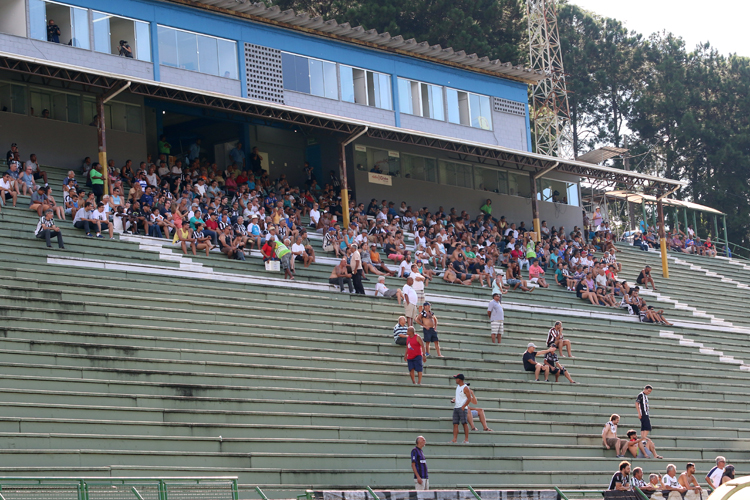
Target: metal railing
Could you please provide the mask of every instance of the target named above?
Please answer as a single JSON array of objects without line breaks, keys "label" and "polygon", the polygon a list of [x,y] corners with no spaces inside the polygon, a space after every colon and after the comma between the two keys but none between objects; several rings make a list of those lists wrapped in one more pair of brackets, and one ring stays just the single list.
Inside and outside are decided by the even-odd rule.
[{"label": "metal railing", "polygon": [[239,500],[237,477],[172,477],[168,478],[112,477],[0,477],[0,500],[204,500]]}]

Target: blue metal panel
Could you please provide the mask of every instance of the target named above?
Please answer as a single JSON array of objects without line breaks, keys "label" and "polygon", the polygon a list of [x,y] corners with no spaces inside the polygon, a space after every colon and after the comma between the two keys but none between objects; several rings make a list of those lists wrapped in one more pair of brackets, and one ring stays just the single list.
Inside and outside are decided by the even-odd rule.
[{"label": "blue metal panel", "polygon": [[397,75],[392,75],[391,81],[392,95],[392,104],[395,115],[395,127],[401,127],[400,110],[399,96],[398,89],[398,79]]},{"label": "blue metal panel", "polygon": [[238,41],[237,45],[237,49],[238,53],[237,58],[239,67],[238,68],[238,74],[240,78],[241,88],[241,96],[245,98],[248,97],[247,86],[247,72],[243,69],[245,69],[245,56],[244,43]]},{"label": "blue metal panel", "polygon": [[155,81],[160,81],[160,64],[158,63],[159,59],[158,38],[158,32],[157,25],[154,21],[149,24],[150,29],[151,51],[153,66],[153,77]]},{"label": "blue metal panel", "polygon": [[526,123],[527,141],[528,145],[527,147],[527,151],[532,152],[533,152],[532,147],[532,143],[530,125],[530,108],[528,102],[526,105]]}]

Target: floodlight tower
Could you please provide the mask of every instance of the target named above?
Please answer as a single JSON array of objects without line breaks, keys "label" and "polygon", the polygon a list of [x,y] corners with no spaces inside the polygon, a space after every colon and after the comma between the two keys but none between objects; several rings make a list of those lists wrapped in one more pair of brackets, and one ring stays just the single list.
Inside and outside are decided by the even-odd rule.
[{"label": "floodlight tower", "polygon": [[528,18],[531,68],[545,72],[548,76],[533,86],[531,109],[531,117],[534,123],[534,131],[537,153],[573,160],[573,144],[570,120],[570,115],[557,20],[557,0],[527,0],[527,14]]}]

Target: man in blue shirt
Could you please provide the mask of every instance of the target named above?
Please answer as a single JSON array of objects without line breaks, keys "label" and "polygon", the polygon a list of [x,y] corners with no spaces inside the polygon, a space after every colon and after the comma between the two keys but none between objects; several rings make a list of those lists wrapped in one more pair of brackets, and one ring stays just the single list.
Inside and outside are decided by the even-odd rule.
[{"label": "man in blue shirt", "polygon": [[422,451],[426,443],[424,436],[418,436],[416,440],[416,446],[411,453],[411,465],[414,476],[415,488],[417,490],[429,490],[429,486],[428,471],[425,457]]},{"label": "man in blue shirt", "polygon": [[191,162],[199,158],[201,147],[201,139],[196,139],[194,143],[190,145],[189,150],[189,158]]},{"label": "man in blue shirt", "polygon": [[237,164],[243,171],[245,168],[245,154],[242,148],[242,143],[238,142],[236,146],[231,151],[230,149],[229,155],[233,163]]},{"label": "man in blue shirt", "polygon": [[154,201],[152,193],[152,190],[150,186],[147,186],[145,192],[141,197],[139,201],[142,207],[148,206],[150,207],[153,205]]}]

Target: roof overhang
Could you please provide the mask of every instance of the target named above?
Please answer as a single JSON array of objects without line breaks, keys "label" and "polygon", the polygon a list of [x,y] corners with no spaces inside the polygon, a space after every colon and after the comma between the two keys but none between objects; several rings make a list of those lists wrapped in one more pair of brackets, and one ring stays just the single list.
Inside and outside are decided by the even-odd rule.
[{"label": "roof overhang", "polygon": [[492,76],[505,78],[529,84],[534,84],[548,77],[544,72],[506,62],[477,56],[477,54],[467,54],[462,50],[454,51],[452,47],[444,48],[439,45],[430,45],[427,41],[418,42],[414,39],[404,40],[402,36],[391,37],[389,33],[378,33],[375,29],[367,30],[360,26],[351,27],[349,23],[338,24],[336,20],[325,21],[319,17],[311,18],[307,13],[297,13],[291,9],[283,11],[277,6],[268,7],[262,2],[254,2],[250,0],[161,0],[173,3],[188,6],[264,24],[268,24],[283,28],[411,57]]},{"label": "roof overhang", "polygon": [[595,164],[599,164],[605,161],[623,154],[629,150],[623,148],[619,148],[612,146],[605,146],[588,152],[576,158],[577,161]]},{"label": "roof overhang", "polygon": [[[627,201],[639,204],[648,203],[656,204],[659,199],[656,197],[641,193],[636,193],[625,191],[610,191],[603,194],[607,197],[623,201]],[[724,213],[711,207],[687,201],[667,198],[663,198],[662,201],[664,205],[683,208],[718,215],[725,215]]]},{"label": "roof overhang", "polygon": [[618,184],[630,190],[638,188],[643,192],[659,196],[686,185],[685,182],[571,160],[567,160],[478,142],[460,140],[453,138],[327,114],[259,100],[197,90],[170,84],[135,78],[130,76],[98,71],[72,65],[27,57],[0,51],[0,69],[81,85],[90,90],[107,91],[130,81],[128,91],[134,94],[258,117],[264,119],[338,132],[348,136],[367,127],[366,136],[373,138],[431,148],[456,154],[460,159],[475,159],[479,163],[495,166],[515,168],[535,173],[549,169],[557,164],[554,170],[614,185]]}]

